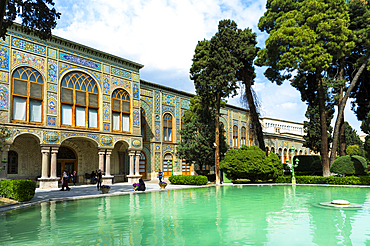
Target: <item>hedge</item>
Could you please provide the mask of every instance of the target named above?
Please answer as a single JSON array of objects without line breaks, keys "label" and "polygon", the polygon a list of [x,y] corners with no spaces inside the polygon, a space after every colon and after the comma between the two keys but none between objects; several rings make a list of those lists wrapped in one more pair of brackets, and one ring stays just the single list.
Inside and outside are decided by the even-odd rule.
[{"label": "hedge", "polygon": [[0,181],[0,196],[16,200],[19,202],[28,201],[32,199],[34,197],[36,188],[36,183],[35,181],[27,180],[4,180]]},{"label": "hedge", "polygon": [[[368,176],[359,176],[361,177],[353,176],[342,177],[332,176],[327,177],[317,176],[296,176],[296,183],[299,184],[323,184],[321,183],[340,185],[370,185],[370,177]],[[277,183],[291,183],[291,177],[289,176],[280,176],[274,181]]]},{"label": "hedge", "polygon": [[208,183],[208,180],[206,176],[198,175],[173,175],[168,178],[171,183],[171,184],[182,185],[204,185]]}]

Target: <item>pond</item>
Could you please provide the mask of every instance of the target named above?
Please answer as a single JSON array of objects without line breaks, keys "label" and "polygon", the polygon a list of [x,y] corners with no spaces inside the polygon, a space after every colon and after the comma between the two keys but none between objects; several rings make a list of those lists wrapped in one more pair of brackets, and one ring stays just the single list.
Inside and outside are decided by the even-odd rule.
[{"label": "pond", "polygon": [[[198,245],[320,245],[370,245],[370,189],[353,187],[277,186],[262,185],[258,186],[247,186],[237,185],[163,191],[60,202],[44,203],[23,209],[11,211],[0,215],[0,232],[2,245]],[[318,203],[328,202],[341,198],[361,205],[361,208],[354,209],[322,207]]]}]

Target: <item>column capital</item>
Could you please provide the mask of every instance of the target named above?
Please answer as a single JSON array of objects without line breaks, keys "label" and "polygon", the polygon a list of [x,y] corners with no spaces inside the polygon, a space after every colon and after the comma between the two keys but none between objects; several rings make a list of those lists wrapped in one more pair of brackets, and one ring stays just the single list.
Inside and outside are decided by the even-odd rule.
[{"label": "column capital", "polygon": [[132,156],[136,155],[135,154],[135,151],[129,151],[129,155]]}]

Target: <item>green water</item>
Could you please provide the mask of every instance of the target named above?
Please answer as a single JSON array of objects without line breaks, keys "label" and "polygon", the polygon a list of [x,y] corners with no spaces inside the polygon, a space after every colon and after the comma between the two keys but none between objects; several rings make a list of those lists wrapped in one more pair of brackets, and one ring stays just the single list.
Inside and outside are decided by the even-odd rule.
[{"label": "green water", "polygon": [[[347,245],[370,245],[370,188],[291,186],[225,186],[155,192],[63,202],[46,203],[0,215],[0,245]],[[344,199],[364,206],[359,209],[322,208],[317,203],[331,201],[336,199]]]}]

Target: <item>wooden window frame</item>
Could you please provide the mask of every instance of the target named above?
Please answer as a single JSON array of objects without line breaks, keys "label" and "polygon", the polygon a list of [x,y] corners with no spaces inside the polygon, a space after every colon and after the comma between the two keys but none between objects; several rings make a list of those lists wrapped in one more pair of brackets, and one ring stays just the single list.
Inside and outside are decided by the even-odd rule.
[{"label": "wooden window frame", "polygon": [[[85,73],[78,71],[72,71],[64,76],[62,80],[60,93],[60,101],[61,105],[60,110],[60,126],[68,128],[86,129],[93,130],[99,130],[100,121],[99,120],[99,104],[100,106],[99,97],[99,92],[97,84],[95,80],[89,75]],[[64,105],[71,106],[72,110],[72,124],[70,125],[63,124],[62,113],[62,106]],[[85,126],[76,126],[76,107],[84,108],[85,114]],[[97,127],[89,127],[89,113],[90,109],[97,111]],[[67,102],[63,101],[63,89],[72,90],[72,102]],[[81,104],[77,103],[77,93],[85,93],[85,104]],[[97,106],[90,106],[90,95],[96,95],[98,99]],[[91,92],[87,89],[91,87]],[[74,81],[73,78],[77,78]],[[77,85],[80,88],[76,88]],[[85,90],[81,89],[85,87]],[[65,83],[66,86],[64,86],[64,81]]]},{"label": "wooden window frame", "polygon": [[[131,98],[129,92],[121,88],[117,88],[119,89],[114,90],[112,94],[111,103],[111,117],[112,127],[112,131],[115,132],[131,133],[131,105],[132,107]],[[120,117],[120,130],[114,130],[113,127],[113,113],[119,113]],[[129,122],[128,131],[123,130],[123,120],[122,122],[123,115],[127,115],[129,118]],[[120,106],[120,110],[116,110],[114,109],[113,104],[114,100],[120,101],[119,102]],[[124,111],[124,105],[123,107],[124,102],[128,102],[129,104],[129,111]],[[115,97],[116,94],[121,97]]]},{"label": "wooden window frame", "polygon": [[[13,72],[11,88],[12,88],[12,92],[10,100],[11,104],[11,110],[10,108],[11,118],[11,122],[14,123],[19,123],[37,125],[43,125],[44,119],[44,86],[45,82],[40,72],[35,69],[30,67],[23,66],[18,68]],[[13,116],[14,102],[14,97],[26,99],[26,120],[19,120],[13,119],[14,115]],[[41,102],[41,122],[31,121],[30,120],[30,102],[31,100],[35,100]],[[35,75],[35,80],[37,81],[38,78],[41,77],[42,83],[42,94],[41,99],[36,97],[32,97],[30,94],[31,88],[31,84],[36,84],[40,85],[40,83],[32,81],[31,82],[30,78],[33,74],[38,73],[38,74],[37,78]],[[25,82],[27,83],[26,94],[28,95],[25,95],[15,94],[14,83],[15,79],[21,81]],[[27,80],[23,79],[22,78],[23,72],[27,74],[26,71],[31,71],[31,75],[27,75],[28,79]],[[15,78],[15,76],[14,76],[17,71],[20,75],[19,78]],[[23,70],[24,71],[20,73],[19,70]]]},{"label": "wooden window frame", "polygon": [[233,127],[233,148],[239,148],[239,143],[238,138],[239,140],[238,133],[238,128],[235,124]]},{"label": "wooden window frame", "polygon": [[242,127],[241,130],[241,144],[243,145],[247,145],[247,131],[245,127]]},{"label": "wooden window frame", "polygon": [[[171,114],[167,113],[166,112],[163,116],[163,122],[162,120],[163,125],[163,142],[173,142],[173,137],[174,133],[173,129],[173,116]],[[168,139],[169,128],[170,130],[171,128],[171,139]],[[165,117],[168,116],[172,118],[168,119]],[[165,140],[165,136],[166,136],[168,140]],[[165,135],[164,133],[166,133],[166,135]]]}]

